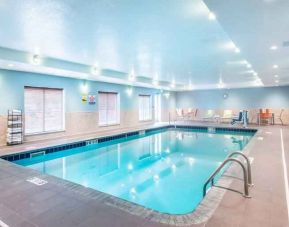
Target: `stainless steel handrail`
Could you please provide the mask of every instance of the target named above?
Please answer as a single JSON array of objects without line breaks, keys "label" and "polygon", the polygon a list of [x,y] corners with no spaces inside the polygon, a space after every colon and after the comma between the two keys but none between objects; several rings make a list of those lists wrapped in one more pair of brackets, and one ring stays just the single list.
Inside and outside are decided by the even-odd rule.
[{"label": "stainless steel handrail", "polygon": [[227,158],[215,171],[208,179],[204,185],[203,188],[203,197],[205,197],[207,192],[207,185],[211,182],[213,187],[214,183],[214,178],[225,165],[229,162],[234,162],[238,163],[241,167],[243,171],[244,183],[244,192],[243,196],[247,198],[250,198],[249,193],[248,184],[247,171],[245,167],[241,161],[235,158]]},{"label": "stainless steel handrail", "polygon": [[236,151],[237,152],[231,152],[233,153],[229,154],[227,158],[233,157],[235,155],[239,155],[241,156],[246,160],[247,166],[248,182],[249,186],[253,186],[251,172],[251,164],[249,158],[244,154],[240,152]]}]

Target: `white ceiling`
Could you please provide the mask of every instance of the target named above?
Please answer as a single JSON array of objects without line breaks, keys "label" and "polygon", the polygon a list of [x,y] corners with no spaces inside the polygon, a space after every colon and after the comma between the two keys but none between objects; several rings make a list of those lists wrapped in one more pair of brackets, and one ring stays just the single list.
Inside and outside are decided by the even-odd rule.
[{"label": "white ceiling", "polygon": [[[289,0],[244,0],[240,1],[232,0],[204,0],[209,9],[215,12],[219,21],[223,28],[240,48],[245,57],[259,74],[265,85],[275,85],[275,80],[279,80],[279,84],[289,84],[289,42],[287,47],[283,46],[284,42],[289,41]],[[271,46],[276,46],[277,50],[271,50]],[[278,70],[273,68],[275,64],[279,66]],[[273,75],[278,75],[278,79]]]},{"label": "white ceiling", "polygon": [[[162,82],[164,86],[179,90],[191,88],[202,89],[220,87],[246,87],[263,85],[270,86],[275,84],[275,74],[279,75],[280,85],[289,84],[289,47],[283,49],[282,42],[289,39],[289,0],[217,0],[148,0],[144,1],[128,0],[24,0],[1,0],[0,8],[0,46],[9,49],[39,54],[41,57],[78,63],[89,66],[98,65],[103,71],[108,70],[122,73],[117,75],[119,80],[127,81],[128,74],[133,71],[137,77],[135,84],[139,81],[144,82],[151,86],[154,78]],[[63,61],[48,67],[44,63],[37,66],[31,65],[28,60],[17,60],[17,51],[10,59],[5,59],[7,55],[1,54],[0,48],[0,55],[2,59],[0,67],[19,70],[51,73],[55,67],[55,74],[62,76],[66,73],[57,73],[62,67]],[[73,72],[78,67],[71,67],[71,76],[76,77],[77,73],[88,73],[84,71]],[[209,20],[210,11],[217,15],[217,20]],[[89,75],[88,79],[103,80],[101,76]],[[240,49],[240,53],[235,53],[232,42]],[[278,49],[274,51],[270,50],[272,44],[278,45]],[[272,69],[273,64],[278,64],[280,69]],[[13,67],[6,66],[13,60]],[[247,68],[246,63],[252,64],[252,68]],[[170,87],[170,83],[176,83],[175,87]]]}]

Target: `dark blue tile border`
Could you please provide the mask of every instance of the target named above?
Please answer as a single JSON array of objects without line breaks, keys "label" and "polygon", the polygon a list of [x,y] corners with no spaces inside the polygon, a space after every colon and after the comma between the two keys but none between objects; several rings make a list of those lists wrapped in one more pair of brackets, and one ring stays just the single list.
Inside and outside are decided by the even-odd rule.
[{"label": "dark blue tile border", "polygon": [[220,127],[193,126],[184,125],[170,125],[166,126],[154,128],[143,130],[134,131],[126,133],[122,133],[117,135],[110,136],[97,138],[78,142],[67,144],[50,147],[18,153],[16,154],[7,155],[0,157],[1,158],[3,159],[11,162],[32,157],[30,156],[39,152],[43,152],[46,154],[62,151],[75,148],[83,147],[92,144],[98,143],[102,143],[118,139],[125,138],[138,135],[142,132],[148,133],[151,132],[164,129],[171,129],[175,128],[184,129],[193,129],[202,132],[208,132],[209,128],[213,128],[216,132],[241,132],[256,133],[257,129],[230,128]]}]

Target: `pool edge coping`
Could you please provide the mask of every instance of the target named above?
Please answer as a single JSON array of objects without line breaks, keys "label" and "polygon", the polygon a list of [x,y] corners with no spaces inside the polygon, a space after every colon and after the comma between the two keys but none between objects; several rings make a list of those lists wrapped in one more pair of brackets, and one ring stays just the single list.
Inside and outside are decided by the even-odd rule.
[{"label": "pool edge coping", "polygon": [[[158,223],[167,224],[177,226],[185,226],[203,223],[209,219],[219,205],[226,191],[222,189],[215,187],[208,191],[206,196],[198,205],[195,210],[187,214],[180,215],[163,213],[150,209],[138,204],[128,201],[122,199],[106,193],[80,185],[64,179],[41,173],[37,171],[29,169],[37,178],[37,176],[47,181],[64,187],[88,198],[122,210],[136,216]],[[241,131],[254,130],[255,134],[246,146],[243,151],[245,154],[249,154],[256,139],[262,130],[254,128],[245,129],[241,128],[233,128],[221,126],[200,126],[176,125],[187,128],[211,128],[209,127],[225,129],[229,131]],[[234,181],[222,175],[219,180],[222,185],[228,187]],[[164,126],[145,129],[149,131],[160,130],[164,128],[174,128],[174,125],[168,125]],[[27,171],[29,170],[25,167],[21,166],[6,160],[3,161],[12,165]],[[236,165],[231,165],[229,169],[225,172],[231,171],[236,169]],[[137,130],[137,132],[143,131],[145,130]],[[202,132],[208,132],[207,130]]]}]

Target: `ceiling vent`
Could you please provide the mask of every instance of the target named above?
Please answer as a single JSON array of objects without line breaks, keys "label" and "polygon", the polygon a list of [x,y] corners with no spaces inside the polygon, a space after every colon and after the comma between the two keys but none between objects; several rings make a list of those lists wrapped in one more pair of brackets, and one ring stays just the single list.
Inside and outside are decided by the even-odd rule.
[{"label": "ceiling vent", "polygon": [[289,41],[284,41],[283,43],[283,47],[289,47]]}]

